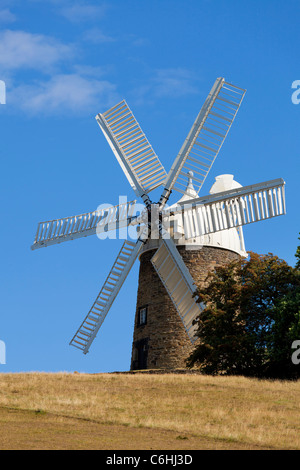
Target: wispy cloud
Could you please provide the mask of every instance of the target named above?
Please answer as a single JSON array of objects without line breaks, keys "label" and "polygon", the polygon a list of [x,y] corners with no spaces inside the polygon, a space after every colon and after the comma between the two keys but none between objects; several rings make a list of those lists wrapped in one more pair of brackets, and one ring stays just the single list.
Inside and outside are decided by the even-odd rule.
[{"label": "wispy cloud", "polygon": [[[107,8],[99,3],[65,0],[47,0],[55,9],[55,13],[64,16],[68,21],[76,23],[84,22],[86,31],[81,33],[81,44],[78,40],[71,44],[62,41],[50,35],[39,34],[21,30],[7,29],[0,31],[0,71],[1,79],[5,79],[8,89],[8,98],[11,110],[21,110],[31,116],[64,115],[79,115],[98,112],[111,106],[119,99],[115,84],[106,79],[111,66],[96,66],[83,63],[84,51],[83,42],[88,42],[96,44],[114,42],[114,38],[106,34],[98,27],[87,27],[86,22],[91,22],[100,19]],[[0,23],[15,21],[15,17],[7,5],[0,5]]]},{"label": "wispy cloud", "polygon": [[7,8],[3,9],[0,9],[0,23],[11,23],[15,21],[16,21],[16,16]]},{"label": "wispy cloud", "polygon": [[96,21],[103,17],[107,9],[106,5],[98,5],[83,3],[73,3],[68,5],[61,8],[60,13],[67,19],[72,22],[76,23],[88,21]]},{"label": "wispy cloud", "polygon": [[98,28],[92,28],[85,32],[83,36],[83,39],[88,42],[95,44],[108,43],[115,42],[116,40],[117,39],[113,37],[104,33],[103,32],[103,31]]},{"label": "wispy cloud", "polygon": [[0,70],[6,73],[22,68],[32,69],[49,72],[56,64],[71,57],[73,54],[72,47],[64,44],[51,37],[38,34],[34,34],[23,31],[18,31],[6,30],[0,34]]},{"label": "wispy cloud", "polygon": [[167,69],[157,69],[155,75],[152,80],[153,93],[158,97],[165,96],[181,96],[198,92],[194,84],[193,85],[194,78],[193,74],[186,69],[180,68],[171,68]]},{"label": "wispy cloud", "polygon": [[116,87],[108,81],[85,77],[78,74],[63,74],[54,76],[47,81],[43,81],[32,85],[21,85],[13,90],[13,102],[30,114],[35,115],[47,115],[71,113],[96,112],[112,105],[117,99]]},{"label": "wispy cloud", "polygon": [[176,98],[197,93],[198,91],[194,81],[196,81],[193,73],[186,69],[182,68],[167,68],[163,69],[157,69],[152,72],[142,86],[136,87],[134,90],[135,99],[138,104],[142,104],[147,101],[148,102],[160,98]]},{"label": "wispy cloud", "polygon": [[95,66],[78,64],[72,66],[75,73],[83,76],[93,78],[93,77],[98,79],[106,75],[111,71],[112,67],[110,66]]},{"label": "wispy cloud", "polygon": [[52,12],[58,15],[62,16],[67,20],[74,23],[97,22],[104,16],[109,8],[110,8],[108,3],[101,0],[92,0],[88,1],[84,0],[27,0],[34,4],[42,3],[43,5],[47,4],[52,6]]},{"label": "wispy cloud", "polygon": [[80,53],[74,45],[65,44],[49,36],[21,31],[6,30],[0,33],[0,69],[1,77],[5,76],[8,85],[9,101],[13,109],[21,109],[32,115],[51,115],[56,114],[96,112],[112,105],[117,98],[116,86],[104,78],[108,71],[104,68],[75,63]]}]

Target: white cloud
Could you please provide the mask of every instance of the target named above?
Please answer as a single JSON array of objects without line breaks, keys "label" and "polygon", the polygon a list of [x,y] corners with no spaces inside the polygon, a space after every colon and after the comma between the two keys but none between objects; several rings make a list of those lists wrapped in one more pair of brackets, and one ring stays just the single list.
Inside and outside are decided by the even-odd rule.
[{"label": "white cloud", "polygon": [[92,28],[85,32],[83,38],[85,41],[96,44],[107,43],[113,42],[117,40],[111,36],[105,34],[98,28]]},{"label": "white cloud", "polygon": [[[78,114],[90,112],[95,113],[113,105],[119,98],[116,91],[116,86],[105,78],[108,72],[109,66],[94,66],[75,62],[77,55],[82,55],[82,51],[74,44],[68,45],[50,36],[22,31],[8,30],[0,32],[0,69],[1,79],[5,79],[8,87],[9,101],[12,110],[21,110],[32,115],[51,115]],[[98,36],[97,40],[107,41],[110,39]]]},{"label": "white cloud", "polygon": [[13,102],[24,110],[34,115],[41,114],[46,115],[72,113],[80,113],[91,112],[96,113],[112,105],[118,99],[115,86],[109,82],[104,80],[89,79],[78,74],[62,74],[52,77],[49,81],[37,83],[36,85],[22,85],[11,91],[11,98]]},{"label": "white cloud", "polygon": [[[76,64],[68,59],[76,57],[78,52],[74,46],[67,45],[49,36],[21,31],[6,30],[0,33],[0,67],[1,79],[5,78],[9,91],[9,102],[13,109],[21,109],[31,115],[57,115],[69,113],[76,114],[90,112],[95,113],[112,105],[117,99],[116,86],[103,78],[107,71],[105,67]],[[30,74],[24,74],[25,69],[30,71]]]},{"label": "white cloud", "polygon": [[101,0],[92,0],[89,2],[85,0],[30,0],[31,2],[36,3],[41,3],[45,4],[46,2],[54,7],[53,10],[57,14],[64,16],[67,20],[71,22],[78,23],[89,21],[97,21],[104,16],[106,12],[109,8],[109,4],[99,1]]},{"label": "white cloud", "polygon": [[155,75],[152,80],[153,91],[155,95],[159,97],[164,96],[181,96],[197,92],[196,88],[193,84],[193,77],[190,71],[182,68],[161,69],[157,70]]},{"label": "white cloud", "polygon": [[16,16],[7,8],[0,10],[0,23],[11,23],[15,21],[16,21]]},{"label": "white cloud", "polygon": [[153,102],[153,100],[160,98],[170,97],[175,99],[184,96],[197,93],[198,91],[194,84],[195,78],[193,74],[189,70],[182,68],[167,68],[165,69],[157,69],[150,76],[143,84],[143,85],[136,88],[133,93],[137,104],[143,104],[146,102]]},{"label": "white cloud", "polygon": [[94,21],[98,21],[104,14],[107,8],[106,6],[102,5],[95,5],[79,3],[71,4],[60,9],[60,11],[63,16],[70,21],[75,23],[93,20]]},{"label": "white cloud", "polygon": [[109,73],[111,69],[111,66],[95,66],[78,64],[77,65],[73,65],[73,69],[74,73],[75,73],[82,76],[90,77],[95,77],[98,79]]},{"label": "white cloud", "polygon": [[73,52],[71,47],[62,43],[51,37],[38,34],[34,34],[23,31],[18,31],[6,30],[0,34],[0,70],[6,72],[22,68],[26,68],[49,72],[57,63],[70,57]]}]

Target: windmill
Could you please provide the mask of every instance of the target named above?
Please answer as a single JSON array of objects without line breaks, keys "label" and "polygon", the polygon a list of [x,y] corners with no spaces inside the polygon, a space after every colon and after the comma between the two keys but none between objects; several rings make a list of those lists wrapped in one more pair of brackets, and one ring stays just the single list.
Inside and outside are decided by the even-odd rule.
[{"label": "windmill", "polygon": [[[222,146],[245,95],[245,90],[218,78],[212,88],[181,148],[168,174],[158,158],[127,104],[124,100],[102,114],[95,117],[136,196],[143,201],[145,209],[141,215],[135,215],[137,199],[120,205],[75,216],[39,223],[34,243],[31,248],[35,249],[86,236],[103,233],[117,228],[137,226],[137,239],[125,241],[93,305],[69,344],[87,353],[126,278],[137,258],[150,243],[152,248],[151,263],[176,312],[181,326],[191,345],[195,340],[195,325],[193,321],[201,312],[203,308],[194,295],[196,288],[193,278],[178,248],[175,235],[178,231],[185,241],[198,240],[208,236],[215,237],[219,234],[233,234],[243,248],[242,226],[281,215],[285,213],[284,180],[278,179],[243,187],[235,182],[229,174],[218,177],[210,195],[199,197],[199,192]],[[153,203],[148,194],[160,186],[164,187],[158,203]],[[173,190],[181,194],[181,199],[170,207],[166,207]]]}]

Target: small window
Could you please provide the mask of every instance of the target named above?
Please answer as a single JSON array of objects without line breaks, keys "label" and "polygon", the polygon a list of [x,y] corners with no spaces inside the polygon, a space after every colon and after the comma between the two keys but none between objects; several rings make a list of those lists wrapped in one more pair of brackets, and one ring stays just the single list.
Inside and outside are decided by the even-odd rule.
[{"label": "small window", "polygon": [[141,307],[143,308],[139,308],[138,317],[138,324],[139,326],[144,325],[147,323],[147,307]]}]

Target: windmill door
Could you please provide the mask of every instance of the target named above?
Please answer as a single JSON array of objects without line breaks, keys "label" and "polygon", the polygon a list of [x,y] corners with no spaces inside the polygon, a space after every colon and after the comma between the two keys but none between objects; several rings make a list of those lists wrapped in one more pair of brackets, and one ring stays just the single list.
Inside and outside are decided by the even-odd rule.
[{"label": "windmill door", "polygon": [[146,369],[147,367],[148,350],[147,345],[145,342],[144,344],[140,345],[138,349],[138,369]]},{"label": "windmill door", "polygon": [[135,370],[143,369],[147,369],[148,351],[148,338],[147,338],[134,342],[134,359],[132,365],[132,369]]}]

